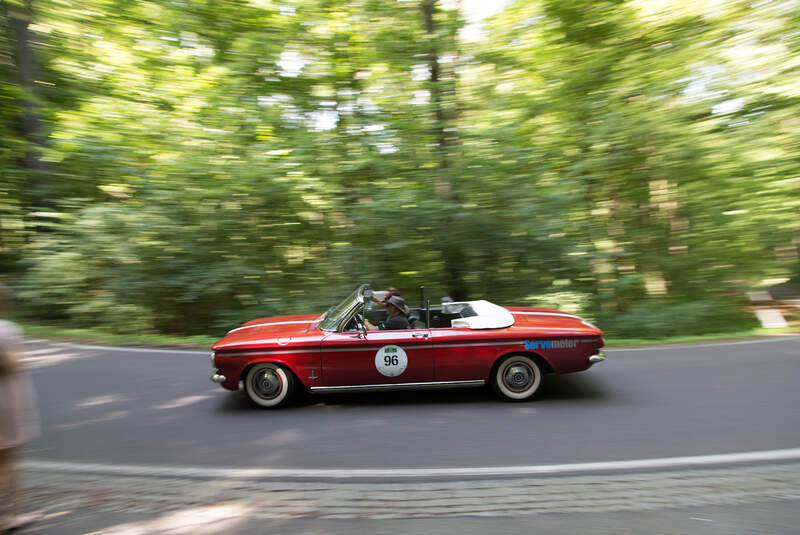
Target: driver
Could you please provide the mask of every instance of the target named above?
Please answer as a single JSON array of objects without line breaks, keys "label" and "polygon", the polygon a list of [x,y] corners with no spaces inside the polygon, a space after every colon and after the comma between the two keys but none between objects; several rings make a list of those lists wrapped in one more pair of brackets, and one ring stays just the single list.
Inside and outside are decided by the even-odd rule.
[{"label": "driver", "polygon": [[408,318],[409,310],[403,298],[397,295],[392,295],[384,302],[387,315],[387,319],[382,322],[378,325],[374,325],[365,318],[365,325],[368,330],[398,330],[409,329],[409,323]]}]

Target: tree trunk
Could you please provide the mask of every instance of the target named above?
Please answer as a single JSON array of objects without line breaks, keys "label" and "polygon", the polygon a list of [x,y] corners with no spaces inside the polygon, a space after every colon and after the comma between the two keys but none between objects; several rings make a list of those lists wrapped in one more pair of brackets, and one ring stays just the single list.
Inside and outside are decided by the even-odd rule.
[{"label": "tree trunk", "polygon": [[[451,180],[452,163],[450,153],[453,142],[452,128],[448,128],[454,119],[446,111],[441,87],[442,83],[442,76],[440,68],[440,54],[435,17],[436,7],[436,0],[423,0],[421,7],[425,29],[428,39],[428,51],[427,56],[430,73],[430,97],[434,124],[433,131],[436,142],[438,171],[434,175],[434,190],[437,198],[455,206],[459,203],[458,195]],[[451,234],[447,242],[440,243],[440,248],[444,262],[445,273],[448,278],[447,284],[450,295],[456,301],[467,299],[467,290],[464,278],[465,257],[461,248],[461,240],[457,239]],[[456,231],[450,216],[446,215],[444,220],[446,228],[452,232]]]},{"label": "tree trunk", "polygon": [[41,118],[41,106],[38,98],[36,84],[37,67],[35,54],[31,42],[30,26],[33,16],[32,4],[28,0],[23,6],[2,4],[2,10],[8,23],[8,32],[11,43],[11,50],[19,85],[23,95],[20,101],[20,107],[22,111],[19,127],[22,138],[28,143],[22,159],[22,166],[28,170],[26,187],[22,190],[23,202],[29,207],[42,207],[50,204],[42,195],[41,186],[47,166],[41,157],[41,149],[47,145]]}]

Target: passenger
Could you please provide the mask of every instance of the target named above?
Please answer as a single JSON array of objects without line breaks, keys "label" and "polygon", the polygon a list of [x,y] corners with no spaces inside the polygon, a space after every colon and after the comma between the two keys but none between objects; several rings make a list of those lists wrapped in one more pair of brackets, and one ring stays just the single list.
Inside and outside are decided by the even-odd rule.
[{"label": "passenger", "polygon": [[378,325],[374,325],[365,319],[365,323],[368,330],[398,330],[409,329],[409,323],[408,318],[409,310],[403,298],[396,295],[391,295],[385,302],[385,306],[388,317]]},{"label": "passenger", "polygon": [[371,298],[374,302],[381,306],[381,307],[386,308],[386,305],[391,297],[394,296],[400,297],[399,290],[393,287],[389,287],[384,291],[384,295],[382,300],[377,298],[373,295]]}]

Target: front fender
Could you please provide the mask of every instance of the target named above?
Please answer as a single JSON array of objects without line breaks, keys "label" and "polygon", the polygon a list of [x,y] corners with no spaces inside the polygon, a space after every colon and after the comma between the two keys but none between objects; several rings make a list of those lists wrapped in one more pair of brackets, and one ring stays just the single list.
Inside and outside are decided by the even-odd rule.
[{"label": "front fender", "polygon": [[305,389],[318,385],[321,378],[321,362],[319,350],[299,351],[285,351],[271,353],[267,350],[262,354],[242,356],[222,357],[218,356],[215,360],[220,373],[228,378],[222,386],[231,390],[238,390],[240,381],[244,380],[249,369],[253,366],[260,363],[271,363],[280,365],[290,370]]}]

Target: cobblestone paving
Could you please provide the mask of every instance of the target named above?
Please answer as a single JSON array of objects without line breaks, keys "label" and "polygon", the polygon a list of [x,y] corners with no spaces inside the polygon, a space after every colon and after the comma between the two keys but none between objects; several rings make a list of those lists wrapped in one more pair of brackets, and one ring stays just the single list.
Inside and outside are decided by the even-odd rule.
[{"label": "cobblestone paving", "polygon": [[91,509],[95,511],[162,514],[183,509],[216,506],[233,506],[253,517],[276,518],[405,518],[439,516],[511,516],[550,512],[601,512],[649,510],[688,506],[737,504],[780,499],[800,499],[800,463],[614,475],[555,476],[463,481],[431,481],[368,483],[259,481],[255,480],[86,475],[74,473],[56,473],[29,469],[23,475],[22,505],[28,508],[67,509]]}]

